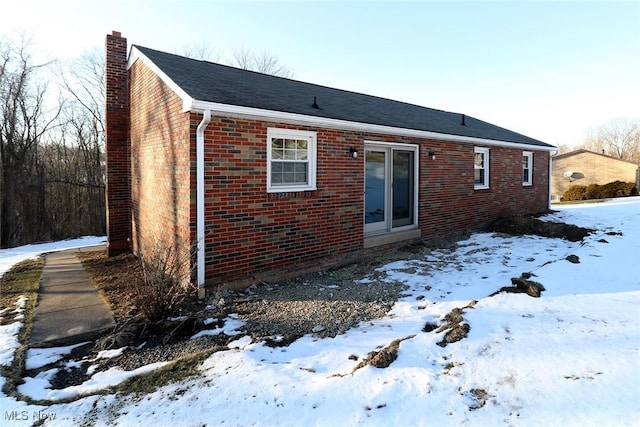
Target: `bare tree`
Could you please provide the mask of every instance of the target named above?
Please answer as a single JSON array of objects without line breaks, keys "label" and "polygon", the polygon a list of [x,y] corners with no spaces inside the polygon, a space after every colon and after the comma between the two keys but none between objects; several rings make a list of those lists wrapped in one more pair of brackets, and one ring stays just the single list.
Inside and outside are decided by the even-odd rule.
[{"label": "bare tree", "polygon": [[17,46],[8,43],[0,45],[0,211],[0,246],[4,247],[17,245],[42,238],[42,225],[45,213],[43,208],[44,194],[44,173],[38,152],[45,136],[53,127],[60,111],[59,107],[51,111],[46,111],[44,100],[48,85],[34,82],[37,72],[48,64],[34,65],[28,53],[28,40],[23,39]]},{"label": "bare tree", "polygon": [[206,42],[205,40],[202,40],[198,43],[194,43],[184,46],[179,52],[180,55],[195,59],[212,62],[219,62],[222,60],[223,54],[211,44]]},{"label": "bare tree", "polygon": [[277,57],[270,53],[265,51],[259,53],[246,49],[235,49],[230,64],[239,68],[277,76],[288,78],[293,78],[293,72],[287,67],[281,63]]},{"label": "bare tree", "polygon": [[640,120],[636,119],[622,118],[616,118],[595,129],[595,131],[588,136],[582,147],[592,151],[605,154],[622,159],[640,163]]},{"label": "bare tree", "polygon": [[282,64],[276,56],[268,52],[264,51],[259,53],[245,48],[233,50],[230,59],[225,59],[224,54],[207,42],[201,40],[201,42],[188,45],[179,50],[178,54],[195,59],[213,62],[225,63],[231,66],[243,69],[286,78],[292,78],[294,74],[289,68]]},{"label": "bare tree", "polygon": [[[54,91],[48,88],[50,78],[42,73],[54,64],[33,65],[28,52],[28,42],[23,41],[18,45],[6,43],[0,45],[0,246],[9,247],[37,241],[74,237],[86,234],[103,234],[105,229],[104,179],[102,157],[104,144],[103,97],[103,66],[99,52],[89,53],[70,63],[66,68],[58,67],[56,74],[63,77],[60,83],[63,92],[56,102]],[[52,110],[47,110],[45,100],[54,104]]]},{"label": "bare tree", "polygon": [[598,137],[598,131],[597,130],[593,131],[590,131],[585,140],[585,142],[578,148],[583,148],[595,152],[604,154],[606,150],[604,149],[604,145],[602,141]]},{"label": "bare tree", "polygon": [[556,154],[563,154],[574,150],[575,149],[574,147],[567,144],[559,144],[558,147],[558,153]]},{"label": "bare tree", "polygon": [[95,136],[95,139],[105,140],[101,135],[104,133],[104,61],[102,51],[95,49],[86,52],[69,62],[66,67],[59,70],[62,77],[61,84],[73,101],[71,105],[73,109],[83,111],[90,116],[100,134]]},{"label": "bare tree", "polygon": [[[59,73],[62,77],[61,85],[68,99],[61,119],[63,130],[48,152],[51,163],[47,180],[51,194],[56,194],[56,198],[50,198],[51,210],[66,218],[65,222],[57,222],[51,226],[62,237],[84,234],[104,234],[106,226],[104,190],[105,192],[103,160],[105,123],[104,118],[104,61],[100,50],[90,50],[69,62]],[[71,211],[68,206],[74,207]]]},{"label": "bare tree", "polygon": [[252,50],[246,48],[234,49],[230,58],[226,59],[222,51],[216,48],[211,44],[203,40],[198,43],[192,43],[181,48],[177,53],[190,58],[212,62],[225,63],[231,66],[243,69],[286,78],[293,78],[293,72],[289,68],[282,64],[278,58],[271,53],[264,51],[258,53]]},{"label": "bare tree", "polygon": [[612,120],[600,127],[598,134],[598,138],[601,142],[605,150],[609,155],[617,157],[621,159],[636,161],[640,160],[640,120],[634,120],[622,118],[618,118]]}]

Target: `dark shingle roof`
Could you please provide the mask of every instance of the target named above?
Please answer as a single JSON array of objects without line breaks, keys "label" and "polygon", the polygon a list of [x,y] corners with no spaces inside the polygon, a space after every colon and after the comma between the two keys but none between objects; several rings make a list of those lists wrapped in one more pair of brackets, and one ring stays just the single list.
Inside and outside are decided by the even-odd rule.
[{"label": "dark shingle roof", "polygon": [[[553,147],[543,142],[465,115],[465,127],[462,123],[462,114],[443,111],[377,97],[259,73],[199,60],[192,59],[139,46],[134,46],[146,56],[176,84],[195,100],[211,102],[341,120],[471,137],[548,147]],[[319,109],[311,107],[316,99]]]}]

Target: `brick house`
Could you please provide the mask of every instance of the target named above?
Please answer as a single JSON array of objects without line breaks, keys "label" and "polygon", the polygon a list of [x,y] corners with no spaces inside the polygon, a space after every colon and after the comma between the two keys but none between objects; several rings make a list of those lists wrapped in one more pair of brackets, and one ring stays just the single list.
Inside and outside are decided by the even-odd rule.
[{"label": "brick house", "polygon": [[182,251],[197,245],[196,278],[202,296],[205,284],[242,283],[294,274],[360,256],[365,252],[413,241],[444,238],[484,227],[498,216],[539,212],[548,209],[549,197],[550,154],[556,147],[471,117],[196,60],[133,45],[127,59],[127,42],[118,32],[106,36],[107,204],[109,254],[130,250],[142,254],[158,241]]},{"label": "brick house", "polygon": [[552,158],[553,164],[551,180],[551,195],[553,200],[558,200],[572,185],[584,185],[597,184],[602,185],[615,181],[632,182],[636,183],[636,187],[640,189],[640,165],[629,161],[583,149],[573,151],[557,155]]}]

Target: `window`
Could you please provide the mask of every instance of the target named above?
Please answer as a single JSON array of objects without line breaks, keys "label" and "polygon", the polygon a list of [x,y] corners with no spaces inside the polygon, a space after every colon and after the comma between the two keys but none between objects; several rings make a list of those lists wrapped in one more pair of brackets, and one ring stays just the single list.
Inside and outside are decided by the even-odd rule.
[{"label": "window", "polygon": [[267,192],[280,192],[316,190],[316,132],[285,129],[269,128],[267,134]]},{"label": "window", "polygon": [[523,154],[523,186],[531,186],[533,182],[532,178],[533,170],[533,153],[525,151]]},{"label": "window", "polygon": [[483,148],[475,147],[474,152],[474,189],[485,189],[489,188],[489,148]]}]

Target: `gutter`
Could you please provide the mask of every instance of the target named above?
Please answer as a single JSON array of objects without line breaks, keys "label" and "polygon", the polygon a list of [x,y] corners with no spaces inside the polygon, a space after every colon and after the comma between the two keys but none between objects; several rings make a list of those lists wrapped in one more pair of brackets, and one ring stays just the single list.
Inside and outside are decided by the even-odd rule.
[{"label": "gutter", "polygon": [[183,98],[183,111],[201,112],[206,110],[214,111],[216,116],[220,116],[236,118],[247,118],[268,121],[275,121],[298,125],[315,126],[337,129],[373,133],[384,134],[450,141],[478,145],[504,147],[535,151],[558,151],[557,147],[552,145],[542,146],[530,144],[448,134],[430,131],[411,129],[349,121],[345,120],[303,115],[302,114],[276,111],[196,100],[192,98]]},{"label": "gutter", "polygon": [[196,132],[196,209],[196,218],[197,228],[196,233],[197,255],[197,293],[199,301],[205,298],[205,222],[204,218],[205,214],[205,197],[204,192],[205,188],[204,181],[205,174],[204,173],[205,166],[204,161],[204,132],[211,119],[211,110],[203,110],[203,120],[198,124]]},{"label": "gutter", "polygon": [[363,123],[339,119],[335,119],[249,107],[240,106],[207,101],[196,100],[177,84],[152,61],[133,45],[129,56],[128,65],[129,69],[139,58],[166,84],[181,98],[183,104],[182,112],[195,112],[214,111],[216,115],[235,118],[247,118],[268,121],[274,121],[297,125],[326,127],[335,129],[413,137],[450,141],[477,145],[494,146],[536,151],[558,151],[557,147],[551,145],[543,146],[482,138],[447,134],[437,132]]}]

